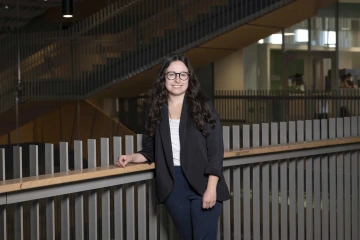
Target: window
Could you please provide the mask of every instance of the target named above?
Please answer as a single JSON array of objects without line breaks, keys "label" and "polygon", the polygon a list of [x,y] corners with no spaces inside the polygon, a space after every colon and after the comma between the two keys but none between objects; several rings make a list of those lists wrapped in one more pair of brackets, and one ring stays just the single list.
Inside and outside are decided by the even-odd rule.
[{"label": "window", "polygon": [[308,37],[308,30],[304,29],[299,29],[295,30],[295,42],[301,43],[302,42],[308,42],[309,38]]},{"label": "window", "polygon": [[324,45],[330,47],[335,47],[336,45],[336,32],[334,31],[324,31],[322,32],[324,41]]},{"label": "window", "polygon": [[272,34],[269,38],[269,43],[274,44],[282,44],[282,34],[280,33],[278,34]]}]

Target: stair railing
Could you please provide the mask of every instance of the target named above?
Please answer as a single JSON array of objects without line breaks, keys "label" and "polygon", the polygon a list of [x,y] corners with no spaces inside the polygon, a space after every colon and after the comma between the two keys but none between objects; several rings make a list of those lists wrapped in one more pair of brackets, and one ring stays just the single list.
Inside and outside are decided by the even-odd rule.
[{"label": "stair railing", "polygon": [[[37,33],[33,41],[37,39],[46,41],[49,45],[32,42],[34,46],[40,47],[35,54],[31,54],[31,47],[23,49],[22,67],[28,66],[32,71],[22,79],[27,85],[26,97],[33,99],[54,99],[85,98],[96,92],[159,63],[168,52],[182,52],[204,43],[217,36],[259,16],[259,12],[265,14],[275,9],[296,0],[265,0],[261,1],[247,0],[234,1],[230,0],[208,0],[204,1],[192,0],[164,0],[155,2],[144,0],[131,1],[127,0],[122,0],[112,4],[100,11],[66,30],[55,33]],[[30,59],[36,59],[40,65],[33,66],[24,64]],[[46,67],[46,62],[50,60],[56,62],[55,66]],[[11,80],[11,70],[10,75],[6,75],[5,81]],[[103,45],[99,48],[99,41]]]}]

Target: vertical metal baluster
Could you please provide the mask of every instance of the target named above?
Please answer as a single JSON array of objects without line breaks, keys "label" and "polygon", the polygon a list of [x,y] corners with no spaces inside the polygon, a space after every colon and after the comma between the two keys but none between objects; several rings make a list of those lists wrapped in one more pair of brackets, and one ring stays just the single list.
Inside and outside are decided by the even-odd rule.
[{"label": "vertical metal baluster", "polygon": [[[271,165],[271,203],[272,215],[271,213],[272,219],[272,238],[275,239],[279,239],[279,181],[278,177],[279,173],[279,166],[277,161],[273,161]],[[271,145],[278,145],[278,124],[276,123],[271,123]]]},{"label": "vertical metal baluster", "polygon": [[[108,23],[104,24],[102,24],[96,28],[99,30],[97,31],[96,36],[98,37],[99,45],[98,49],[99,61],[99,78],[102,79],[103,82],[107,82],[111,80],[105,76],[105,66],[103,60],[107,59],[106,58],[106,56],[104,52],[103,51],[103,45],[104,41],[102,40],[101,36],[106,36],[106,29],[108,25]],[[105,12],[106,8],[104,8],[98,12],[98,17],[97,21],[100,22],[104,19]]]},{"label": "vertical metal baluster", "polygon": [[[358,159],[358,151],[355,151],[351,152],[351,177],[352,175],[351,182],[352,191],[351,194],[351,214],[352,218],[351,221],[352,239],[359,239],[359,231],[358,227],[359,219],[358,220],[359,212],[358,204],[359,198],[359,186],[358,181],[357,179],[359,174],[358,169],[358,164],[359,166]],[[357,122],[357,117],[351,117],[351,136],[357,136],[358,129]]]},{"label": "vertical metal baluster", "polygon": [[[313,175],[314,183],[314,214],[313,212],[314,218],[314,225],[313,229],[314,233],[314,239],[321,239],[321,157],[319,156],[315,156],[314,159],[314,171]],[[320,129],[320,120],[314,120],[313,125],[313,140],[315,141],[319,141],[321,133]]]},{"label": "vertical metal baluster", "polygon": [[[55,208],[54,210],[55,205],[54,198],[50,198],[46,199],[46,238],[47,240],[51,239],[55,240]],[[53,174],[54,172],[54,149],[53,144],[51,144],[47,143],[46,145],[45,143],[45,173],[48,174]]]},{"label": "vertical metal baluster", "polygon": [[[252,211],[253,217],[253,239],[261,239],[261,220],[260,215],[261,211],[260,202],[260,163],[259,165],[258,163],[253,165],[252,171],[252,190],[253,194],[252,198],[253,200],[252,208],[253,212]],[[252,147],[257,149],[260,145],[260,128],[259,124],[254,124],[252,128],[253,132],[252,141],[253,139]]]},{"label": "vertical metal baluster", "polygon": [[[223,235],[225,239],[230,239],[231,237],[231,216],[230,201],[224,201],[223,204],[222,210],[223,224],[222,228],[223,230]],[[226,151],[230,150],[230,127],[228,126],[223,126],[223,134],[224,150]],[[227,168],[223,170],[223,172],[225,180],[228,185],[230,184],[230,168]],[[219,226],[218,229],[218,237],[221,232],[219,232]],[[220,225],[219,223],[218,226]]]},{"label": "vertical metal baluster", "polygon": [[[0,205],[0,238],[4,239],[5,240],[7,237],[7,228],[6,209],[6,205]],[[5,156],[5,149],[1,148],[0,151],[0,181],[4,181],[6,180],[5,171],[5,161],[6,163]]]},{"label": "vertical metal baluster", "polygon": [[[306,166],[305,169],[306,179],[305,177],[306,185],[306,239],[312,240],[313,238],[313,158],[311,157],[307,157],[305,161]],[[311,142],[312,140],[312,121],[310,120],[306,120],[305,124],[305,128],[306,134],[305,133],[306,142]]]},{"label": "vertical metal baluster", "polygon": [[[66,240],[66,239],[70,239],[70,214],[69,197],[68,195],[64,195],[62,196],[61,197],[61,239]],[[69,171],[68,150],[68,143],[66,142],[60,142],[60,172],[65,172]]]},{"label": "vertical metal baluster", "polygon": [[[15,204],[14,205],[14,225],[15,237],[16,240],[20,239],[20,240],[24,239],[24,235],[23,210],[23,203],[17,203]],[[16,146],[13,147],[14,167],[14,179],[22,178],[22,147]]]},{"label": "vertical metal baluster", "polygon": [[[304,206],[304,181],[305,183],[304,176],[304,164],[305,166],[304,158],[298,158],[297,161],[297,197],[298,219],[297,225],[298,229],[298,240],[304,240],[305,238],[305,233]],[[303,143],[304,141],[304,122],[302,121],[297,121],[297,142],[299,143]]]},{"label": "vertical metal baluster", "polygon": [[[251,208],[248,206],[251,206],[250,197],[251,199],[251,185],[250,187],[251,181],[250,176],[251,166],[247,165],[243,167],[243,190],[244,218],[244,239],[246,240],[250,240],[252,231],[251,225]],[[244,125],[243,128],[243,149],[249,149],[250,147],[250,126],[248,125]]]},{"label": "vertical metal baluster", "polygon": [[[336,200],[337,206],[337,239],[345,239],[344,236],[344,182],[344,158],[343,154],[337,154],[336,159],[337,170],[336,173],[337,198]],[[343,119],[341,118],[337,118],[337,125],[336,129],[337,133],[337,139],[343,138],[344,136],[344,130]]]},{"label": "vertical metal baluster", "polygon": [[[147,206],[146,191],[146,182],[139,182],[138,185],[138,222],[137,220],[138,228],[138,239],[146,239],[147,237],[146,231],[147,227],[147,223],[146,218],[147,214],[146,210]],[[137,134],[137,151],[140,151],[142,148],[142,136],[141,134]],[[173,230],[174,234],[175,230]]]},{"label": "vertical metal baluster", "polygon": [[[121,40],[120,39],[121,46],[119,43],[118,48],[121,55],[120,57],[123,59],[128,58],[128,51],[126,51],[124,50],[129,49],[130,44],[128,43],[128,39],[130,39],[127,32],[121,33],[125,28],[125,25],[128,21],[129,23],[128,14],[125,16],[119,14],[118,17],[118,22],[121,23],[121,27],[120,25],[117,33],[119,33]],[[129,64],[121,64],[120,60],[119,62],[118,60],[117,67],[117,74],[119,74],[121,72],[127,72],[127,67],[128,69]],[[121,8],[121,2],[118,6],[118,9]]]},{"label": "vertical metal baluster", "polygon": [[[122,186],[115,186],[114,189],[114,223],[116,227],[115,228],[115,239],[122,239],[124,238],[123,231],[124,233],[123,226],[124,225],[123,218],[123,203],[122,194],[123,196]],[[122,138],[120,137],[114,137],[113,140],[114,161],[114,164],[118,159],[118,158],[122,153]]]},{"label": "vertical metal baluster", "polygon": [[[233,169],[233,210],[234,218],[233,216],[234,226],[234,239],[241,239],[241,227],[242,223],[241,219],[241,167],[236,165]],[[239,149],[240,147],[240,141],[239,126],[233,126],[233,148]]]},{"label": "vertical metal baluster", "polygon": [[[103,189],[102,190],[102,239],[110,239],[110,190],[107,188]],[[109,139],[107,138],[101,138],[101,165],[102,167],[109,166]]]},{"label": "vertical metal baluster", "polygon": [[[75,61],[74,60],[75,65],[73,68],[74,73],[75,73],[73,77],[75,78],[71,83],[70,81],[69,85],[74,84],[72,83],[76,81],[78,83],[77,86],[78,90],[74,92],[74,94],[77,97],[82,94],[84,94],[85,90],[85,89],[82,88],[88,84],[84,84],[84,80],[83,82],[80,73],[81,73],[80,69],[82,58],[81,60],[80,53],[81,50],[80,50],[82,46],[80,45],[81,43],[81,37],[76,37],[74,41],[73,39],[73,49]],[[80,24],[76,24],[75,26],[71,28],[72,30],[71,36],[76,36],[80,30]]]},{"label": "vertical metal baluster", "polygon": [[148,219],[149,225],[149,239],[152,240],[157,240],[158,238],[158,230],[157,232],[158,227],[157,208],[156,202],[155,187],[155,181],[156,180],[152,179],[149,184],[149,221]]},{"label": "vertical metal baluster", "polygon": [[[89,77],[88,73],[84,68],[82,63],[79,67],[79,72],[81,72],[81,76],[83,79],[84,83],[86,83],[83,87],[85,92],[90,92],[90,90],[92,86],[91,80]],[[77,36],[79,43],[79,48],[78,50],[79,54],[79,58],[83,58],[87,51],[87,47],[89,47],[83,42],[85,42],[84,40],[85,36],[81,36],[81,33]],[[87,27],[89,20],[89,18],[87,18],[82,23],[81,22],[80,29],[84,29]]]},{"label": "vertical metal baluster", "polygon": [[[115,73],[114,60],[119,57],[119,54],[117,50],[115,45],[118,37],[116,33],[117,22],[116,21],[116,17],[114,16],[111,21],[110,34],[112,36],[111,41],[111,52],[115,54],[111,55],[111,70],[110,75],[111,79],[115,79]],[[116,9],[116,4],[119,2],[114,2],[116,3],[112,3],[110,13],[108,14],[112,14],[114,13]]]},{"label": "vertical metal baluster", "polygon": [[[265,240],[269,240],[271,239],[270,228],[270,165],[268,162],[264,162],[262,168],[262,215],[263,239]],[[265,147],[269,145],[269,124],[267,123],[262,123],[262,147]]]},{"label": "vertical metal baluster", "polygon": [[[98,238],[98,231],[97,220],[98,222],[97,209],[98,204],[97,197],[97,190],[92,190],[88,192],[88,218],[89,236],[89,240],[97,240]],[[87,141],[88,155],[88,168],[96,168],[96,140],[94,139],[88,139]],[[115,235],[115,239],[122,239],[120,238],[116,238],[117,235]],[[113,214],[116,214],[116,209],[115,207],[115,213]],[[116,227],[120,227],[120,225]],[[115,223],[117,223],[116,220]]]},{"label": "vertical metal baluster", "polygon": [[[344,152],[343,156],[344,158],[344,190],[344,235],[345,233],[344,239],[351,239],[351,211],[352,213],[351,204],[351,152],[347,151],[349,152]],[[351,135],[351,127],[350,118],[345,116],[344,121],[344,137],[350,137]]]},{"label": "vertical metal baluster", "polygon": [[240,126],[238,125],[233,125],[232,128],[233,132],[232,130],[232,149],[240,149]]},{"label": "vertical metal baluster", "polygon": [[[354,126],[354,131],[357,135],[355,136],[360,136],[360,116],[357,117],[357,134],[356,131]],[[358,174],[360,174],[360,150],[359,150],[355,153],[357,154],[357,158],[355,158],[355,162],[356,160],[358,164]],[[357,217],[359,217],[358,220],[358,238],[360,235],[360,216]],[[358,189],[358,193],[359,195],[360,187],[360,178],[358,178],[358,185],[357,183]],[[357,207],[358,213],[359,215],[360,205],[360,200],[358,197],[358,205]],[[356,124],[356,123],[354,124],[355,126]],[[359,103],[360,105],[360,100]]]},{"label": "vertical metal baluster", "polygon": [[[330,239],[329,238],[329,205],[328,207],[329,202],[328,185],[329,187],[328,180],[329,173],[328,162],[328,157],[327,155],[323,155],[322,157],[321,155],[321,187],[322,189],[321,193],[322,211],[321,216],[322,220],[321,227],[322,238],[320,239],[326,240]],[[322,119],[321,122],[321,140],[324,140],[328,139],[328,123],[327,119]]]},{"label": "vertical metal baluster", "polygon": [[[127,235],[126,239],[131,240],[131,239],[135,239],[135,184],[133,183],[129,183],[127,184],[126,185],[126,207],[127,205],[126,214],[126,221],[127,225],[126,229],[127,229],[126,233]],[[126,154],[130,154],[134,152],[134,141],[133,136],[125,136],[125,150]]]},{"label": "vertical metal baluster", "polygon": [[[83,195],[82,191],[75,194],[75,233],[76,239],[84,239],[84,210]],[[83,168],[83,156],[82,141],[80,141],[76,140],[75,142],[74,140],[74,170],[82,170]]]},{"label": "vertical metal baluster", "polygon": [[[297,163],[295,158],[291,159],[289,159],[289,210],[289,239],[296,239],[296,186],[296,165]],[[295,143],[296,141],[296,124],[294,121],[290,121],[289,124],[289,143]]]},{"label": "vertical metal baluster", "polygon": [[[30,217],[31,221],[30,223],[31,235],[31,239],[34,240],[40,239],[39,217],[39,200],[35,200],[31,202],[30,209],[31,207],[30,212],[31,216]],[[30,145],[30,176],[37,176],[39,175],[38,154],[38,146],[36,145]]]},{"label": "vertical metal baluster", "polygon": [[[329,206],[330,212],[330,240],[336,240],[337,238],[337,227],[336,220],[337,222],[336,197],[336,191],[337,193],[336,184],[336,155],[334,154],[330,154],[329,159],[329,173],[330,181],[329,183],[331,187],[330,188],[330,202]],[[335,119],[333,118],[329,120],[329,139],[336,139],[336,130]]]},{"label": "vertical metal baluster", "polygon": [[[281,221],[280,225],[281,227],[281,231],[280,236],[282,240],[286,240],[289,239],[288,234],[288,192],[287,194],[288,188],[288,160],[284,160],[280,162],[280,180],[281,202],[281,210],[280,208],[281,216]],[[287,123],[285,122],[281,122],[280,125],[280,144],[287,144]]]}]

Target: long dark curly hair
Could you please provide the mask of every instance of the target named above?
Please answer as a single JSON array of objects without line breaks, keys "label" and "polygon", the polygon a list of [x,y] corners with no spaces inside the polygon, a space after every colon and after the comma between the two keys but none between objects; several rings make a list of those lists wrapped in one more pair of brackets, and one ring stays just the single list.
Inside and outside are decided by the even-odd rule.
[{"label": "long dark curly hair", "polygon": [[209,123],[213,129],[217,123],[211,114],[211,110],[207,102],[209,100],[200,88],[200,84],[188,59],[183,54],[170,54],[165,58],[159,71],[151,93],[151,104],[149,114],[146,120],[145,129],[147,135],[152,136],[155,134],[156,128],[162,119],[161,110],[162,106],[167,103],[168,93],[165,84],[165,72],[171,63],[175,61],[180,61],[184,63],[188,69],[189,73],[189,81],[185,96],[188,104],[188,114],[190,115],[198,129],[199,129],[205,137],[209,134],[205,127],[205,123]]}]

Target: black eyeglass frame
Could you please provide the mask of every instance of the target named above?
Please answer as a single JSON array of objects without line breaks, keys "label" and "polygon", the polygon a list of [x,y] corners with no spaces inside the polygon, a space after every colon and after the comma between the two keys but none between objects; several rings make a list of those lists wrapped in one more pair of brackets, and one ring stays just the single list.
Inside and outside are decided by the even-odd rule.
[{"label": "black eyeglass frame", "polygon": [[[179,79],[183,81],[185,81],[189,80],[190,74],[191,73],[185,72],[181,72],[177,73],[173,71],[168,71],[170,72],[166,72],[165,75],[166,79],[167,79],[172,81],[176,79],[177,75],[179,75]],[[172,79],[168,77],[168,74],[171,73],[175,74],[175,77]],[[183,74],[183,73],[187,74],[187,79],[183,79],[181,78],[181,74]]]}]

